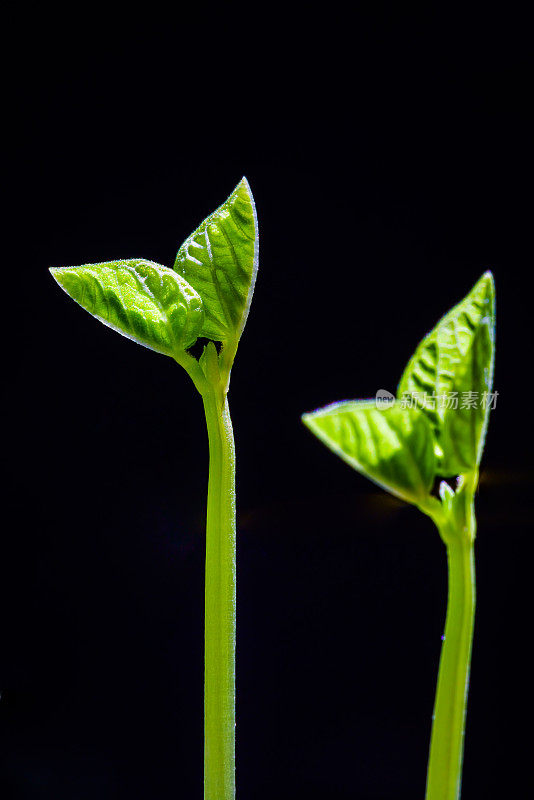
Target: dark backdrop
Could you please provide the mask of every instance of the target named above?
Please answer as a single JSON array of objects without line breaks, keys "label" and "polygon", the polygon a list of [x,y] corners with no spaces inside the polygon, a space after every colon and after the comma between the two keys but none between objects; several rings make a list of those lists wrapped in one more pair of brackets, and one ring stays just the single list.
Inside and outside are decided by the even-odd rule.
[{"label": "dark backdrop", "polygon": [[139,255],[171,266],[177,246],[246,174],[256,197],[260,228],[260,267],[254,300],[233,373],[230,398],[238,455],[238,796],[244,800],[282,798],[422,799],[446,592],[445,550],[429,519],[379,490],[330,454],[300,425],[300,413],[338,399],[373,396],[378,388],[393,390],[419,338],[491,267],[498,292],[497,409],[492,415],[478,499],[478,602],[464,772],[464,800],[524,795],[530,770],[523,724],[530,685],[530,562],[527,557],[532,426],[528,424],[532,303],[531,257],[529,88],[525,23],[511,13],[468,17],[431,3],[425,12],[376,5],[349,18],[333,7],[293,18],[273,8],[191,13],[173,21],[152,9],[111,21],[109,10],[8,18],[6,45],[15,43],[4,73],[8,222],[3,304],[12,321],[4,334],[8,510],[2,539],[1,784],[6,798],[73,800],[202,798],[203,574],[207,445],[200,399],[176,364],[107,330],[65,297],[46,268]]}]

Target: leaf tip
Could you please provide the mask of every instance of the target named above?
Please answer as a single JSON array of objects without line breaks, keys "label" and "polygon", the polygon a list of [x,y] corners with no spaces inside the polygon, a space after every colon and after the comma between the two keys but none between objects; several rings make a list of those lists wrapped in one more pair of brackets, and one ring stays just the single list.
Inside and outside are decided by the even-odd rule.
[{"label": "leaf tip", "polygon": [[253,195],[250,184],[246,176],[242,176],[234,191],[235,194],[242,188],[247,194],[253,207],[255,207],[255,203]]},{"label": "leaf tip", "polygon": [[301,416],[301,420],[305,427],[312,433],[320,438],[323,427],[323,418],[325,415],[321,413],[326,409],[319,408],[314,411],[302,414]]},{"label": "leaf tip", "polygon": [[255,203],[253,195],[250,184],[246,176],[243,176],[237,185],[235,192],[242,188],[247,194],[249,198],[255,214]]},{"label": "leaf tip", "polygon": [[61,280],[61,276],[63,272],[64,268],[58,267],[49,267],[49,271],[51,275],[56,282],[60,287],[64,289],[64,286]]},{"label": "leaf tip", "polygon": [[494,297],[495,293],[495,285],[494,278],[493,274],[491,270],[486,270],[481,277],[475,286],[474,291],[478,290],[486,295],[486,297]]},{"label": "leaf tip", "polygon": [[472,295],[478,297],[487,308],[487,312],[484,321],[492,325],[495,325],[495,307],[496,297],[494,277],[491,270],[487,270],[483,274],[475,286],[472,291]]}]

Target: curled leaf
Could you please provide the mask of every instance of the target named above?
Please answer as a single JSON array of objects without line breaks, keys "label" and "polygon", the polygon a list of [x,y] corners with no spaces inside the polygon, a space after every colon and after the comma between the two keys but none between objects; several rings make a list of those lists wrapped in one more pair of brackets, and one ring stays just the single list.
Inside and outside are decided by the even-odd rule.
[{"label": "curled leaf", "polygon": [[493,352],[493,326],[489,324],[481,324],[476,331],[470,348],[461,366],[457,370],[454,385],[459,397],[457,407],[449,409],[444,416],[441,434],[441,445],[443,452],[441,463],[445,475],[455,475],[467,472],[478,466],[481,460],[491,403]]},{"label": "curled leaf", "polygon": [[171,269],[147,260],[131,259],[71,267],[51,268],[51,273],[60,286],[79,304],[103,323],[129,338],[153,350],[171,356],[192,346],[200,334],[204,315],[201,299],[195,290],[180,276]]},{"label": "curled leaf", "polygon": [[176,257],[174,268],[202,297],[205,313],[201,335],[215,341],[237,343],[244,327],[249,309],[258,267],[258,233],[255,206],[248,182],[244,177],[226,201],[201,224],[186,240],[180,248]]},{"label": "curled leaf", "polygon": [[487,420],[487,407],[483,407],[492,386],[495,314],[494,309],[494,286],[491,272],[486,272],[466,297],[442,318],[435,328],[420,343],[402,375],[397,392],[397,397],[411,397],[429,420],[435,437],[439,473],[445,476],[454,475],[467,469],[474,469],[480,460]]}]

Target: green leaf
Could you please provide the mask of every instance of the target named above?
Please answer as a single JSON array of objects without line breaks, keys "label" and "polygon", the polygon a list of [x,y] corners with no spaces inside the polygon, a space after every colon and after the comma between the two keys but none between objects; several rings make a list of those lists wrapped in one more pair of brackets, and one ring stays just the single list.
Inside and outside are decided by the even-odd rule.
[{"label": "green leaf", "polygon": [[438,461],[437,471],[444,476],[456,475],[467,469],[473,469],[479,463],[488,416],[484,409],[462,408],[468,392],[475,393],[480,406],[486,392],[490,392],[492,384],[494,341],[494,286],[491,272],[486,272],[466,297],[442,318],[438,324],[421,342],[409,362],[400,381],[397,394],[398,398],[411,396],[427,417],[432,427],[436,442],[435,450]]},{"label": "green leaf", "polygon": [[202,298],[205,314],[201,335],[215,341],[237,343],[244,327],[249,309],[258,267],[258,233],[255,206],[248,182],[244,177],[223,205],[203,221],[197,229],[180,247],[174,265],[176,272],[183,276]]},{"label": "green leaf", "polygon": [[347,401],[330,405],[325,408],[303,416],[303,421],[319,439],[354,468],[390,492],[417,505],[427,499],[434,481],[435,458],[431,428],[424,414],[417,409],[404,408],[397,402],[386,408],[376,409],[375,400],[367,401]]},{"label": "green leaf", "polygon": [[[441,463],[444,474],[449,475],[463,474],[479,466],[482,454],[490,409],[489,397],[492,387],[493,357],[493,325],[481,323],[475,333],[473,342],[462,366],[456,371],[455,388],[459,396],[458,407],[447,411],[444,417],[441,444],[443,455]],[[477,392],[474,398],[472,392]],[[472,406],[469,398],[473,400]]]},{"label": "green leaf", "polygon": [[178,351],[184,350],[192,346],[200,334],[203,318],[202,301],[194,289],[180,276],[170,269],[152,262],[140,259],[132,259],[70,267],[54,268],[50,270],[56,281],[71,297],[100,321],[127,337],[149,348],[172,357]]}]

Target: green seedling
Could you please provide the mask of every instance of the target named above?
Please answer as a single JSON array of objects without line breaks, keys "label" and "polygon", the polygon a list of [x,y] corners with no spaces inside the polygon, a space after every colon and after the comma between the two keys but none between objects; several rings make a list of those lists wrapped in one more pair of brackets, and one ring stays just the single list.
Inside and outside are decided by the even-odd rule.
[{"label": "green seedling", "polygon": [[[173,269],[140,258],[50,269],[53,277],[72,298],[103,323],[136,342],[172,358],[187,371],[203,400],[209,443],[209,473],[206,532],[205,610],[204,800],[231,800],[235,794],[235,662],[236,616],[235,465],[234,441],[227,397],[231,369],[249,310],[258,268],[258,228],[254,201],[247,181],[244,177],[224,204],[208,217],[180,247]],[[197,360],[190,350],[200,337],[203,352]]]},{"label": "green seedling", "polygon": [[460,797],[464,732],[475,607],[474,545],[476,526],[474,499],[490,409],[496,398],[492,392],[495,319],[494,285],[491,273],[487,271],[464,300],[454,307],[422,341],[409,362],[400,381],[396,399],[340,402],[303,416],[303,421],[314,434],[350,465],[391,493],[416,506],[434,521],[446,547],[449,573],[447,614],[441,654],[432,728],[426,792],[426,800],[456,800]]}]

